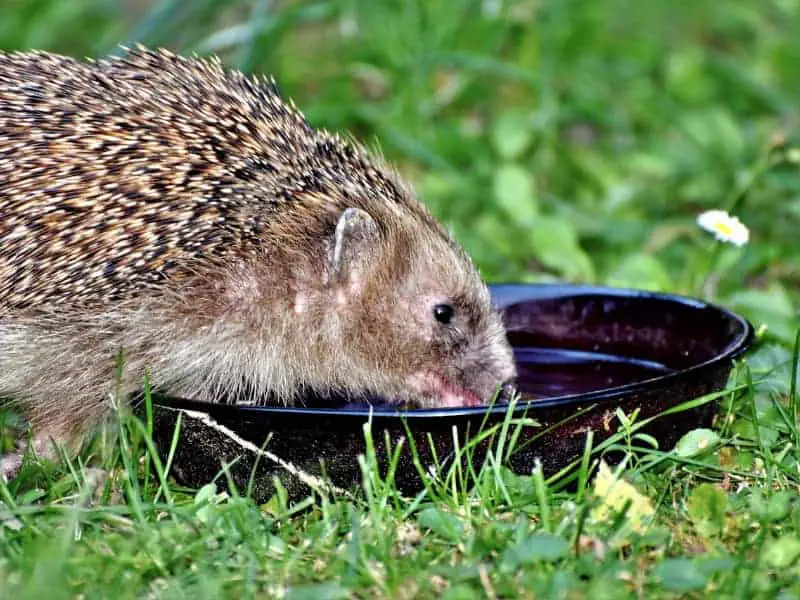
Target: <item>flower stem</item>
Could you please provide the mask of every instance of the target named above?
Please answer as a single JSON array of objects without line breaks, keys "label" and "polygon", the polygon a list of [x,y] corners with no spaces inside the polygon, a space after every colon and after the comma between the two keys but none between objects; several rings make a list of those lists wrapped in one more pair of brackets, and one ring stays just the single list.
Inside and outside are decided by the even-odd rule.
[{"label": "flower stem", "polygon": [[723,249],[723,243],[715,239],[709,252],[707,252],[708,259],[706,264],[705,275],[701,282],[698,292],[705,301],[713,301],[716,294],[718,285],[722,275],[715,270],[721,253]]}]

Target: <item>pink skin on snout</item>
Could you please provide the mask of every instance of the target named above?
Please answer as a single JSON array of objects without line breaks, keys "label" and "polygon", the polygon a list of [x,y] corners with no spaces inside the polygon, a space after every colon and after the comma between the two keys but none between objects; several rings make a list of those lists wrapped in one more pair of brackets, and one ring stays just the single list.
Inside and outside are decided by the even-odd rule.
[{"label": "pink skin on snout", "polygon": [[476,393],[455,383],[440,375],[428,372],[423,372],[412,376],[409,381],[409,386],[419,395],[437,399],[437,406],[447,408],[479,406],[483,403]]}]

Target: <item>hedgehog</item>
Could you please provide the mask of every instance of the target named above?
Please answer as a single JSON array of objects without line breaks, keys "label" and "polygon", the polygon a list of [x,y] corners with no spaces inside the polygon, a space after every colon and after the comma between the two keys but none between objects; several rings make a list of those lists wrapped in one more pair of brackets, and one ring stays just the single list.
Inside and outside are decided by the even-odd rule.
[{"label": "hedgehog", "polygon": [[[512,389],[516,369],[500,316],[493,308],[486,284],[468,255],[387,163],[352,140],[313,127],[291,101],[283,100],[274,80],[226,69],[217,57],[183,57],[166,50],[137,47],[114,57],[85,61],[39,51],[0,54],[0,397],[11,399],[28,418],[39,451],[63,444],[71,449],[110,415],[116,400],[131,400],[147,381],[157,393],[211,402],[298,403],[310,394],[380,397],[409,408],[475,406]],[[20,454],[11,454],[2,462],[7,476],[20,466]]]}]

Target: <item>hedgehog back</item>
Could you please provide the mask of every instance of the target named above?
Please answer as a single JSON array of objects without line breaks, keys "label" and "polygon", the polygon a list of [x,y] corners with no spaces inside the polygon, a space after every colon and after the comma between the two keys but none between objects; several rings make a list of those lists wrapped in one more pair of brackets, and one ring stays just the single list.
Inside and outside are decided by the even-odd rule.
[{"label": "hedgehog back", "polygon": [[0,233],[0,310],[56,303],[101,304],[136,295],[140,290],[156,288],[203,262],[243,256],[261,245],[265,231],[296,198],[324,197],[326,190],[345,200],[365,196],[401,197],[393,176],[374,169],[359,150],[326,133],[312,129],[298,110],[281,99],[272,81],[255,79],[224,70],[217,59],[186,59],[164,51],[135,50],[123,57],[88,63],[44,53],[0,54]]}]

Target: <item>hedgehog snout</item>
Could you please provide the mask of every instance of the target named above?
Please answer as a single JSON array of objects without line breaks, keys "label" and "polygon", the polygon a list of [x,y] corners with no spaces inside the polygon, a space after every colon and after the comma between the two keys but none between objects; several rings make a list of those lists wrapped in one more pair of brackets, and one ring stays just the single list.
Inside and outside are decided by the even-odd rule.
[{"label": "hedgehog snout", "polygon": [[[465,370],[466,384],[476,390],[479,395],[486,400],[491,400],[497,393],[500,400],[508,400],[516,389],[516,382],[517,372],[513,352],[507,340],[502,326],[494,322],[485,335],[476,345],[468,359],[470,363]],[[469,381],[470,376],[474,381]]]}]

